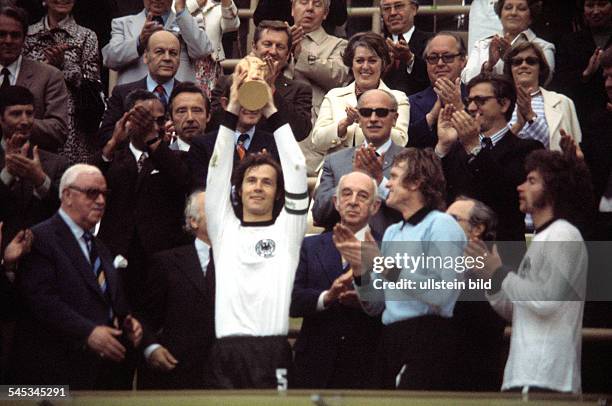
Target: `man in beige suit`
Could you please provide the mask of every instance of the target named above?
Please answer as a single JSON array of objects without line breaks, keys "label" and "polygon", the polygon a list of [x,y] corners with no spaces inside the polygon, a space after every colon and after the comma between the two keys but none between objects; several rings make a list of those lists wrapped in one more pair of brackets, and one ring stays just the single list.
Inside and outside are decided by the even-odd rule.
[{"label": "man in beige suit", "polygon": [[0,87],[4,88],[10,85],[18,85],[29,89],[34,94],[34,125],[31,136],[31,142],[46,150],[55,151],[65,143],[67,131],[67,113],[68,95],[63,75],[60,71],[50,65],[32,60],[21,56],[24,42],[28,27],[27,22],[27,15],[23,9],[5,6],[0,8],[0,63]]},{"label": "man in beige suit", "polygon": [[[295,24],[291,28],[293,48],[293,61],[288,72],[294,79],[304,81],[311,86],[313,95],[312,102],[312,123],[316,122],[320,106],[324,96],[331,89],[343,86],[348,79],[348,70],[342,61],[342,54],[347,44],[346,40],[327,34],[321,25],[329,12],[330,0],[292,0],[292,14]],[[306,158],[309,176],[313,176],[323,157],[321,153],[316,152],[309,136],[299,144]]]}]

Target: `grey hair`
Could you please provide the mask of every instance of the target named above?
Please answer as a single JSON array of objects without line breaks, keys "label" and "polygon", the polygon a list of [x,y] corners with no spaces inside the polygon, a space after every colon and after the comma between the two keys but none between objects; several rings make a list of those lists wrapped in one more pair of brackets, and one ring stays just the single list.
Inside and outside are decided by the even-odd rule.
[{"label": "grey hair", "polygon": [[361,107],[361,100],[362,102],[364,96],[370,92],[374,92],[378,91],[384,93],[391,99],[392,103],[391,109],[397,111],[398,109],[398,104],[397,100],[394,95],[390,92],[384,89],[370,89],[361,94],[358,101],[357,105],[357,109]]},{"label": "grey hair", "polygon": [[340,177],[338,184],[336,187],[336,199],[339,201],[341,197],[341,190],[340,188],[342,183],[345,178],[353,173],[358,172],[366,175],[370,178],[372,185],[372,195],[374,198],[372,199],[372,203],[380,199],[378,195],[378,184],[377,184],[375,179],[369,174],[363,171],[359,170],[355,171],[353,171],[346,174]]},{"label": "grey hair", "polygon": [[187,199],[184,211],[184,230],[192,234],[196,234],[190,224],[190,219],[194,219],[197,223],[201,220],[200,215],[197,204],[197,199],[200,194],[206,192],[202,189],[198,189],[191,193]]},{"label": "grey hair", "polygon": [[482,241],[493,241],[496,239],[497,217],[493,210],[481,201],[463,195],[456,197],[456,201],[469,201],[475,203],[470,213],[468,221],[471,226],[475,227],[479,225],[484,225],[484,229],[482,237]]},{"label": "grey hair", "polygon": [[59,197],[61,201],[62,195],[64,190],[75,183],[79,175],[84,174],[96,174],[103,175],[99,168],[95,166],[86,164],[75,164],[67,169],[62,176],[60,181],[59,192]]},{"label": "grey hair", "polygon": [[[331,0],[323,0],[324,5],[326,10],[329,11],[330,7],[330,4]],[[292,0],[292,3],[296,1],[294,0]]]}]

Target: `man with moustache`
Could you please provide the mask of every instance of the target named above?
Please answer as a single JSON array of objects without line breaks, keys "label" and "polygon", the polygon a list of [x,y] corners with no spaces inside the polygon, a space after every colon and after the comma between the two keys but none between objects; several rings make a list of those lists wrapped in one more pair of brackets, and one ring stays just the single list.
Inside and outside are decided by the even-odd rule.
[{"label": "man with moustache", "polygon": [[98,133],[102,147],[111,138],[116,124],[128,110],[126,99],[129,93],[137,89],[143,89],[156,94],[166,108],[170,95],[178,82],[175,77],[179,68],[181,48],[178,38],[171,32],[160,30],[153,33],[148,39],[143,55],[143,61],[147,68],[147,72],[139,80],[114,87],[112,94],[108,101],[108,107],[103,116]]},{"label": "man with moustache", "polygon": [[437,140],[437,123],[440,112],[445,105],[452,104],[458,110],[464,109],[462,97],[465,96],[465,87],[460,81],[460,75],[466,63],[466,49],[462,38],[451,32],[440,32],[430,39],[425,48],[423,56],[426,63],[428,76],[431,84],[424,90],[409,97],[410,106],[409,137],[407,146],[420,148],[435,147]]},{"label": "man with moustache", "polygon": [[192,61],[206,56],[212,53],[212,45],[205,32],[186,9],[186,0],[177,0],[174,4],[175,12],[171,10],[172,0],[143,0],[144,8],[139,14],[117,18],[112,21],[111,41],[102,49],[103,62],[105,67],[119,71],[117,84],[129,83],[140,79],[148,73],[142,57],[150,36],[157,31],[166,30],[173,33],[179,37],[180,44],[180,66],[176,74],[177,79],[181,81],[195,81],[195,73]]},{"label": "man with moustache", "polygon": [[172,125],[176,134],[176,139],[169,145],[170,149],[184,152],[188,152],[192,143],[196,138],[204,136],[205,129],[207,124],[210,120],[210,102],[208,98],[200,88],[193,83],[189,82],[185,82],[177,85],[170,96],[169,105],[170,117],[172,121]]}]

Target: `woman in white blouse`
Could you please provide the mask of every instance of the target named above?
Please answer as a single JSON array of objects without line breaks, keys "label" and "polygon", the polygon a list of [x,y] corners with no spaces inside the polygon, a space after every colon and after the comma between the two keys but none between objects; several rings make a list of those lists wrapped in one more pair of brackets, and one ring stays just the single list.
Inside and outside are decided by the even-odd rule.
[{"label": "woman in white blouse", "polygon": [[225,59],[225,56],[222,44],[222,34],[228,32],[236,31],[240,25],[237,8],[232,0],[187,0],[186,5],[187,11],[193,16],[200,27],[204,29],[213,46],[213,54],[195,61],[196,82],[209,97],[217,79],[223,73],[219,62]]},{"label": "woman in white blouse", "polygon": [[582,153],[579,147],[582,138],[581,130],[573,101],[566,96],[543,88],[541,83],[549,76],[549,67],[542,51],[536,43],[520,43],[508,51],[504,59],[505,65],[505,74],[512,78],[517,90],[517,102],[510,124],[513,133],[522,138],[530,138],[540,141],[548,149],[560,151],[560,141],[564,132],[572,137],[578,149],[578,155]]},{"label": "woman in white blouse", "polygon": [[467,83],[482,71],[503,73],[504,67],[503,57],[510,47],[523,42],[532,42],[541,47],[551,72],[543,84],[549,83],[553,75],[555,64],[555,49],[554,45],[536,36],[534,32],[529,28],[534,17],[539,13],[541,6],[541,0],[498,0],[495,6],[495,12],[500,17],[502,25],[502,33],[478,40],[470,52],[467,64],[462,73],[462,83]]},{"label": "woman in white blouse", "polygon": [[401,146],[405,146],[408,139],[409,105],[408,98],[403,92],[389,89],[380,78],[382,74],[391,62],[389,51],[384,39],[381,35],[371,32],[355,34],[348,42],[343,58],[344,64],[349,67],[354,81],[347,86],[330,90],[324,97],[317,120],[312,131],[312,141],[317,149],[323,152],[331,152],[345,147],[360,146],[364,141],[364,135],[357,122],[358,114],[356,107],[358,97],[364,92],[371,89],[384,89],[394,95],[398,104],[398,119],[391,132],[391,140]]}]

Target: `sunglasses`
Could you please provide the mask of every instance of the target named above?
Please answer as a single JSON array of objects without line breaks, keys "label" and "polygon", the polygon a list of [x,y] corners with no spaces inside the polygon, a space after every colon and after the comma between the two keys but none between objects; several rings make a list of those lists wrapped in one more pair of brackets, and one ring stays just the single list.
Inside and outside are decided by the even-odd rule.
[{"label": "sunglasses", "polygon": [[109,189],[103,190],[95,188],[91,188],[85,189],[75,186],[72,185],[67,188],[75,190],[86,195],[87,198],[91,200],[95,200],[97,199],[99,195],[103,195],[104,198],[108,198],[110,194],[110,190]]},{"label": "sunglasses", "polygon": [[468,97],[464,98],[464,103],[466,107],[470,105],[473,101],[478,107],[482,107],[488,100],[497,98],[495,97],[497,96],[476,96],[472,97]]},{"label": "sunglasses", "polygon": [[517,57],[515,57],[511,59],[511,65],[515,67],[521,66],[525,61],[528,65],[533,66],[538,65],[540,62],[538,58],[533,56],[529,56],[525,58]]},{"label": "sunglasses", "polygon": [[442,59],[443,63],[448,64],[454,62],[455,58],[461,55],[460,53],[450,54],[439,54],[433,53],[435,54],[430,54],[425,57],[426,62],[430,65],[434,65],[438,64],[440,59]]},{"label": "sunglasses", "polygon": [[363,117],[370,117],[375,112],[376,116],[382,118],[387,117],[390,112],[395,112],[396,110],[397,109],[379,108],[359,108],[358,110],[359,114]]}]

